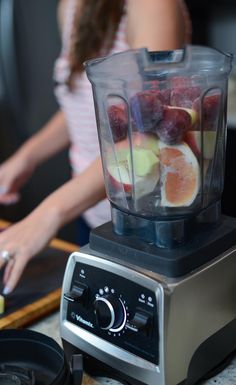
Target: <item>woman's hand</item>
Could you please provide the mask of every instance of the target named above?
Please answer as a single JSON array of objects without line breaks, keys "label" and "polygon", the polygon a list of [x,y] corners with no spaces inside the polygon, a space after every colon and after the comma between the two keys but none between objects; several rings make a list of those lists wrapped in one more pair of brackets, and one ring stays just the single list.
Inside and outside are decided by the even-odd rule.
[{"label": "woman's hand", "polygon": [[[0,234],[0,269],[6,264],[3,280],[5,288],[4,294],[10,293],[16,286],[28,261],[41,251],[51,240],[62,226],[74,219],[101,200],[105,198],[105,191],[102,167],[100,157],[97,157],[85,171],[66,183],[50,195],[29,215],[21,221],[11,226]],[[9,259],[7,262],[4,258]]]},{"label": "woman's hand", "polygon": [[19,196],[19,191],[28,180],[31,176],[34,170],[33,165],[26,160],[20,153],[16,153],[7,160],[0,165],[0,204],[6,204],[6,205],[15,203],[19,200],[20,194]]},{"label": "woman's hand", "polygon": [[54,236],[57,230],[56,222],[53,217],[46,208],[40,206],[28,216],[19,222],[10,226],[1,233],[0,234],[0,269],[5,267],[3,278],[4,289],[3,294],[7,295],[15,288],[29,260],[33,258],[37,254],[46,246]]}]

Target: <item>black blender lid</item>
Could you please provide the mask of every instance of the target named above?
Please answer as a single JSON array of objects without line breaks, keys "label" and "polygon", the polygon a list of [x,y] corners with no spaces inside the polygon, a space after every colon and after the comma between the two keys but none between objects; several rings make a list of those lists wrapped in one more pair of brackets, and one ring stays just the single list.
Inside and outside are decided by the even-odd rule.
[{"label": "black blender lid", "polygon": [[9,365],[1,364],[0,367],[0,385],[33,385],[35,384],[35,380],[34,371],[32,370],[26,369],[19,366],[13,365]]},{"label": "black blender lid", "polygon": [[45,385],[54,384],[63,385],[67,383],[66,379],[68,375],[68,368],[67,368],[63,350],[52,338],[40,333],[26,329],[8,329],[4,330],[0,330],[0,385],[1,383],[1,376],[6,379],[6,383],[18,385],[19,381],[14,381],[10,379],[15,377],[19,380],[21,385]]}]

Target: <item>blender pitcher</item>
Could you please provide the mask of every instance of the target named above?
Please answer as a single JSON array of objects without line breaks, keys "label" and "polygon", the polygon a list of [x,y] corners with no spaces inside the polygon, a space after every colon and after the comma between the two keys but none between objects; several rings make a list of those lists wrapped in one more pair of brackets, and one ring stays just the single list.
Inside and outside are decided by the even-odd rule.
[{"label": "blender pitcher", "polygon": [[163,248],[170,248],[183,245],[190,240],[200,227],[216,225],[220,222],[221,212],[220,203],[223,190],[226,136],[227,84],[231,68],[232,56],[207,47],[190,45],[181,50],[157,52],[150,52],[146,49],[132,50],[85,62],[85,68],[93,89],[94,101],[107,197],[111,205],[113,230],[116,234],[137,236],[147,242]]}]

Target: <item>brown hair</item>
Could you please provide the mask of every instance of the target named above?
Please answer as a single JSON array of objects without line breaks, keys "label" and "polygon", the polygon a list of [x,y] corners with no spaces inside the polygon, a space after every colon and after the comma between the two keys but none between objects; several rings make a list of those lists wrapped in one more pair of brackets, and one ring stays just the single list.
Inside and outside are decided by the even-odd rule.
[{"label": "brown hair", "polygon": [[112,47],[114,38],[116,32],[124,10],[124,0],[82,0],[82,6],[78,10],[78,15],[75,16],[75,26],[74,24],[70,56],[70,65],[71,73],[69,83],[70,86],[73,82],[73,74],[82,72],[84,68],[83,65],[84,61],[94,58],[102,54],[107,54]]}]

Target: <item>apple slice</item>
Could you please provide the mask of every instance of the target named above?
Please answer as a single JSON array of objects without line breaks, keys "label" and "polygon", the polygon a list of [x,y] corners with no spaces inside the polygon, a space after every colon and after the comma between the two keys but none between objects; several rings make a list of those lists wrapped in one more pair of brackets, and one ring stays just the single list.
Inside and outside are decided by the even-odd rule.
[{"label": "apple slice", "polygon": [[148,133],[133,132],[131,138],[127,138],[115,144],[115,151],[120,150],[127,150],[132,147],[133,148],[141,148],[151,150],[158,156],[159,152],[159,139],[156,134]]},{"label": "apple slice", "polygon": [[132,154],[129,148],[124,149],[117,149],[114,157],[108,155],[107,162],[107,169],[111,183],[117,191],[122,191],[133,194],[134,198],[137,199],[153,191],[159,179],[160,174],[159,171],[159,159],[151,150],[140,148],[133,149]]},{"label": "apple slice", "polygon": [[154,154],[158,156],[159,152],[159,140],[156,134],[146,133],[134,132],[132,135],[132,142],[133,148],[141,148],[145,149],[152,150]]},{"label": "apple slice", "polygon": [[130,152],[127,157],[128,165],[128,169],[131,170],[133,168],[135,176],[142,177],[144,177],[150,174],[154,174],[158,175],[158,172],[159,160],[157,157],[151,150],[145,149],[139,148],[141,149],[134,148],[131,154],[131,152]]},{"label": "apple slice", "polygon": [[161,180],[161,206],[172,207],[190,206],[194,201],[198,193],[200,185],[200,168],[197,160],[194,154],[188,145],[183,142],[180,144],[171,146],[161,142],[160,145]]},{"label": "apple slice", "polygon": [[109,165],[107,169],[109,176],[110,181],[112,186],[118,191],[120,190],[125,192],[127,193],[131,193],[132,191],[132,185],[129,172],[126,166],[125,165],[120,163],[118,166],[114,164]]},{"label": "apple slice", "polygon": [[185,140],[192,150],[198,158],[201,154],[201,135],[203,136],[203,158],[206,159],[212,159],[214,155],[216,142],[216,131],[203,131],[202,134],[201,133],[201,131],[187,131],[185,135]]}]

